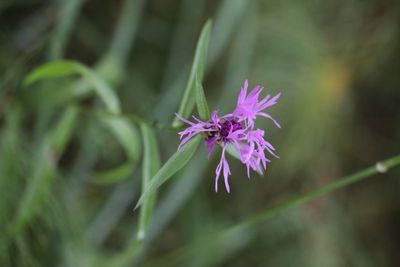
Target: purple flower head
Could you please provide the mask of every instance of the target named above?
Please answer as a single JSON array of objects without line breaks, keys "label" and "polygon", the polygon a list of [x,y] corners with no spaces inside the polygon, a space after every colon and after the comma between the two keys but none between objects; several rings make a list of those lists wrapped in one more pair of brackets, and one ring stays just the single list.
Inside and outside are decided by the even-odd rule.
[{"label": "purple flower head", "polygon": [[268,95],[260,101],[258,99],[261,92],[263,88],[257,85],[247,96],[248,81],[246,80],[241,90],[238,98],[236,107],[232,115],[236,117],[241,121],[245,121],[245,122],[249,127],[253,128],[257,116],[262,116],[272,120],[279,129],[280,126],[278,122],[268,114],[262,111],[276,104],[281,94],[280,93],[273,97]]},{"label": "purple flower head", "polygon": [[242,163],[246,165],[247,171],[247,175],[250,179],[250,169],[262,173],[270,160],[265,156],[265,151],[278,158],[272,145],[264,139],[265,132],[260,129],[254,129],[255,120],[258,115],[272,120],[279,129],[280,127],[279,123],[268,114],[264,112],[265,109],[276,104],[277,99],[280,97],[280,93],[272,98],[268,95],[260,101],[258,99],[262,89],[260,86],[256,86],[247,96],[248,81],[246,80],[240,92],[235,110],[231,113],[224,116],[220,117],[217,110],[211,113],[211,118],[207,121],[203,121],[193,116],[194,122],[189,121],[177,114],[176,115],[179,119],[186,123],[188,127],[179,133],[181,141],[178,149],[196,135],[201,133],[205,136],[205,140],[208,150],[208,158],[212,153],[216,144],[222,146],[222,152],[220,161],[216,169],[215,190],[218,191],[218,183],[221,172],[223,172],[224,181],[227,192],[230,192],[230,188],[228,178],[231,173],[228,162],[225,155],[227,149],[231,148],[236,152]]}]

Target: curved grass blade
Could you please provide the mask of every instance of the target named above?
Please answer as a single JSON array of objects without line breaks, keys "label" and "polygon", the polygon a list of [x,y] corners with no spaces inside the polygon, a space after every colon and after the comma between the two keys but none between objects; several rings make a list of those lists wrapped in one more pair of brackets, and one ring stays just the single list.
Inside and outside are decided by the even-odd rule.
[{"label": "curved grass blade", "polygon": [[102,113],[98,114],[98,118],[110,131],[115,137],[118,141],[124,150],[126,154],[127,158],[126,162],[117,167],[110,170],[99,172],[94,175],[93,182],[98,183],[112,183],[120,181],[128,176],[132,173],[139,158],[141,149],[139,133],[134,125],[130,123],[127,119],[117,116],[110,115]]},{"label": "curved grass blade", "polygon": [[87,80],[94,87],[95,91],[105,104],[108,110],[112,113],[116,114],[120,114],[121,110],[119,100],[115,92],[107,82],[100,76],[89,68],[81,64],[78,64],[78,68],[80,73],[86,81]]},{"label": "curved grass blade", "polygon": [[164,183],[173,175],[186,165],[187,163],[193,155],[199,144],[201,139],[200,134],[192,140],[185,144],[181,149],[174,153],[151,180],[146,190],[142,194],[137,203],[135,209],[142,205],[151,194],[152,194]]},{"label": "curved grass blade", "polygon": [[197,109],[201,119],[205,120],[209,120],[210,118],[210,114],[204,91],[203,87],[201,83],[198,79],[197,75],[196,74],[195,84],[196,90],[195,88],[196,97],[196,101]]},{"label": "curved grass blade", "polygon": [[[197,75],[199,81],[202,82],[205,70],[210,36],[212,23],[211,24],[211,20],[208,20],[205,25],[204,25],[197,44],[194,58],[188,82],[186,87],[184,93],[178,112],[182,117],[187,118],[190,114],[195,104],[195,86],[196,88],[195,80]],[[175,118],[172,124],[175,128],[183,124],[179,119]]]},{"label": "curved grass blade", "polygon": [[104,103],[109,111],[114,114],[120,114],[120,105],[119,100],[116,95],[114,91],[103,78],[94,71],[82,64],[74,61],[56,61],[54,62],[48,63],[41,66],[32,71],[25,79],[24,82],[25,85],[30,85],[34,82],[51,78],[62,77],[74,74],[80,74],[88,84],[92,85],[94,90]]},{"label": "curved grass blade", "polygon": [[[149,186],[151,180],[156,173],[159,169],[161,164],[158,146],[156,138],[154,132],[147,124],[143,123],[141,126],[141,130],[143,141],[143,154],[142,177],[142,193],[144,193]],[[151,220],[156,199],[156,191],[150,195],[146,198],[141,207],[139,217],[139,226],[138,230],[137,239],[141,240],[145,238],[147,234],[147,229]]]},{"label": "curved grass blade", "polygon": [[76,65],[76,63],[72,61],[57,61],[46,64],[45,64],[37,68],[28,74],[23,83],[26,87],[32,84],[37,81],[46,79],[62,77],[78,73]]}]

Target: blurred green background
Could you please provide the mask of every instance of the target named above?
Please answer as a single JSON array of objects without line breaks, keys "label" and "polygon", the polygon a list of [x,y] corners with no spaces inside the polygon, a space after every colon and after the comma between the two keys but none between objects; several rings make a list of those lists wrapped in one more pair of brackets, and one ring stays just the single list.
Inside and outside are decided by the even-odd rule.
[{"label": "blurred green background", "polygon": [[[293,196],[374,164],[400,152],[400,5],[399,1],[313,0],[221,0],[117,0],[89,1],[0,0],[0,266],[231,266],[400,266],[400,197],[399,168],[282,213],[243,231],[234,231],[218,240],[211,238],[227,227],[243,222],[251,216]],[[211,109],[218,109],[223,113],[231,111],[242,83],[248,77],[251,85],[262,84],[268,93],[282,92],[282,98],[270,111],[282,126],[282,130],[265,120],[258,125],[266,130],[267,138],[276,148],[281,159],[273,159],[264,177],[254,174],[247,180],[244,166],[231,157],[231,193],[214,192],[214,174],[220,151],[208,162],[205,149],[202,145],[187,166],[160,188],[147,238],[144,243],[136,243],[139,210],[132,211],[141,191],[143,145],[139,122],[146,119],[154,126],[162,163],[175,152],[179,141],[176,131],[167,127],[178,109],[188,77],[198,37],[204,24],[210,18],[214,20],[203,87]],[[121,103],[122,121],[103,114],[104,106],[86,80],[77,75],[45,80],[26,86],[23,82],[27,74],[42,64],[61,59],[75,60],[89,67],[114,89]]]}]

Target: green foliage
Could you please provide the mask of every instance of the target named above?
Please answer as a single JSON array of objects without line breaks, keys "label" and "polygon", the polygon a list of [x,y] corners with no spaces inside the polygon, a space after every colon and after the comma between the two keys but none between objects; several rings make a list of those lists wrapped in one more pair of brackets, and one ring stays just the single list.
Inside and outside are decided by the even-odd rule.
[{"label": "green foliage", "polygon": [[96,173],[93,180],[96,183],[113,183],[118,182],[128,177],[133,171],[141,153],[139,133],[134,125],[130,123],[127,119],[111,115],[103,114],[98,114],[98,119],[113,135],[119,143],[123,149],[125,153],[127,158],[126,162],[117,167],[113,169]]},{"label": "green foliage", "polygon": [[[21,267],[63,266],[86,267],[181,266],[359,266],[398,266],[396,243],[388,232],[396,232],[395,219],[399,209],[396,183],[400,162],[399,155],[373,165],[378,159],[398,154],[398,74],[399,6],[374,1],[343,1],[335,3],[334,9],[319,1],[283,1],[276,3],[265,1],[228,0],[219,1],[197,0],[151,3],[144,0],[104,1],[63,0],[52,3],[43,1],[3,1],[0,5],[0,48],[5,52],[0,55],[0,208],[0,266]],[[247,77],[251,85],[260,84],[265,87],[262,94],[283,93],[277,109],[269,110],[284,126],[278,130],[262,120],[256,122],[276,148],[281,159],[271,161],[263,178],[253,174],[248,180],[242,164],[230,158],[232,194],[214,193],[215,168],[221,153],[218,145],[209,160],[206,149],[199,149],[203,136],[198,136],[177,150],[182,123],[176,118],[169,123],[175,111],[187,119],[196,112],[203,121],[210,118],[209,105],[225,114],[231,111],[240,87]],[[385,178],[354,185],[378,174]],[[227,152],[238,159],[237,153],[228,146]],[[378,242],[363,243],[371,238]],[[344,173],[355,173],[338,179]]]},{"label": "green foliage", "polygon": [[204,90],[196,75],[195,84],[195,92],[197,109],[201,119],[206,120],[208,120],[210,117],[210,113],[205,95]]},{"label": "green foliage", "polygon": [[[144,151],[143,152],[142,175],[142,193],[144,193],[150,185],[152,179],[156,174],[160,167],[161,163],[158,146],[155,134],[153,130],[147,125],[143,123],[141,126],[141,131],[143,142]],[[140,208],[139,223],[137,238],[140,240],[145,238],[149,224],[150,224],[156,199],[156,191],[147,197]]]},{"label": "green foliage", "polygon": [[119,101],[115,93],[105,80],[95,72],[82,64],[77,62],[69,61],[57,61],[45,64],[32,71],[26,78],[24,82],[25,85],[29,85],[35,82],[46,79],[65,76],[73,74],[79,74],[83,77],[85,81],[93,87],[94,91],[102,100],[110,112],[115,114],[119,114],[121,109]]},{"label": "green foliage", "polygon": [[36,69],[29,74],[27,76],[24,81],[24,85],[28,86],[32,84],[37,81],[45,79],[61,77],[73,74],[79,73],[79,71],[77,65],[78,63],[70,61],[55,61],[57,62],[52,62],[44,65]]},{"label": "green foliage", "polygon": [[[174,251],[162,258],[150,262],[146,267],[153,266],[157,266],[163,261],[165,266],[175,266],[183,263],[180,261],[187,261],[194,258],[199,255],[200,251],[207,251],[214,250],[221,246],[226,247],[231,246],[236,243],[244,241],[246,236],[251,235],[251,229],[263,223],[272,217],[298,206],[325,195],[331,192],[352,184],[374,176],[380,173],[379,169],[376,164],[365,169],[348,176],[335,180],[325,185],[305,193],[293,197],[271,208],[268,208],[247,218],[243,221],[219,231],[200,237],[198,241],[190,245],[179,250]],[[400,156],[396,156],[377,163],[386,171],[400,165]]]},{"label": "green foliage", "polygon": [[186,144],[180,149],[171,156],[166,163],[165,163],[151,180],[146,189],[142,194],[139,199],[135,207],[135,209],[142,205],[145,200],[150,196],[155,193],[157,189],[177,172],[184,167],[194,154],[199,144],[200,144],[201,136],[197,136],[190,141]]},{"label": "green foliage", "polygon": [[[181,115],[182,117],[187,118],[191,113],[195,104],[196,94],[196,89],[198,83],[196,82],[197,78],[200,84],[202,82],[205,70],[210,36],[212,23],[210,19],[203,27],[202,31],[198,40],[190,74],[181,102],[180,106],[177,113]],[[182,124],[179,119],[175,118],[172,124],[175,128]]]}]

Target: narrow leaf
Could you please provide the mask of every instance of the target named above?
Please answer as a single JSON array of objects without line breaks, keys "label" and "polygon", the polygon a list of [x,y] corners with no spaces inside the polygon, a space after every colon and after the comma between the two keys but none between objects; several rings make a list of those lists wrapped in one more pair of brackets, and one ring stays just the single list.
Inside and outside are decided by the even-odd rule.
[{"label": "narrow leaf", "polygon": [[192,140],[185,144],[181,149],[174,153],[151,180],[146,190],[142,194],[137,203],[135,209],[137,208],[152,194],[164,183],[173,175],[186,165],[187,163],[193,155],[199,144],[201,139],[200,134]]},{"label": "narrow leaf", "polygon": [[111,132],[122,147],[127,157],[127,160],[119,166],[110,170],[99,172],[94,175],[94,182],[99,183],[114,183],[120,181],[128,176],[132,173],[139,158],[140,152],[140,139],[139,134],[135,126],[126,119],[118,116],[110,115],[102,113],[98,113],[98,118]]},{"label": "narrow leaf", "polygon": [[29,74],[24,81],[24,85],[30,85],[34,82],[51,78],[62,77],[67,76],[73,74],[79,74],[83,77],[86,82],[92,86],[94,90],[97,94],[102,100],[105,104],[107,108],[111,113],[118,114],[120,113],[120,105],[119,100],[116,95],[114,91],[103,78],[94,71],[84,65],[77,62],[71,61],[57,61],[48,63],[41,66],[36,69]]},{"label": "narrow leaf", "polygon": [[196,91],[195,89],[196,95],[196,99],[197,109],[201,119],[208,120],[210,119],[210,114],[204,91],[202,85],[198,79],[197,75],[196,77]]},{"label": "narrow leaf", "polygon": [[79,71],[83,78],[93,85],[95,91],[105,104],[107,108],[111,113],[118,114],[120,113],[120,105],[119,100],[114,91],[106,81],[99,75],[95,72],[83,65],[79,63]]},{"label": "narrow leaf", "polygon": [[[204,25],[197,44],[194,58],[192,66],[187,85],[185,89],[184,93],[178,112],[182,117],[187,118],[192,111],[195,104],[195,81],[196,75],[200,83],[202,82],[205,70],[208,49],[211,30],[211,20],[208,20],[205,25]],[[175,118],[172,124],[176,127],[180,126],[182,123],[179,119]]]},{"label": "narrow leaf", "polygon": [[[141,130],[143,141],[143,145],[144,153],[143,151],[142,182],[142,193],[144,193],[149,186],[152,177],[156,174],[159,169],[161,164],[157,142],[156,137],[152,129],[148,125],[143,123],[141,126]],[[156,191],[155,191],[147,197],[143,203],[140,210],[139,221],[139,225],[137,237],[139,240],[144,239],[147,234],[147,228],[151,220],[156,199]]]},{"label": "narrow leaf", "polygon": [[37,81],[45,79],[61,77],[67,76],[72,74],[76,74],[78,73],[76,63],[72,61],[55,61],[57,62],[53,62],[46,64],[45,64],[35,69],[35,70],[28,74],[23,83],[27,86]]}]

